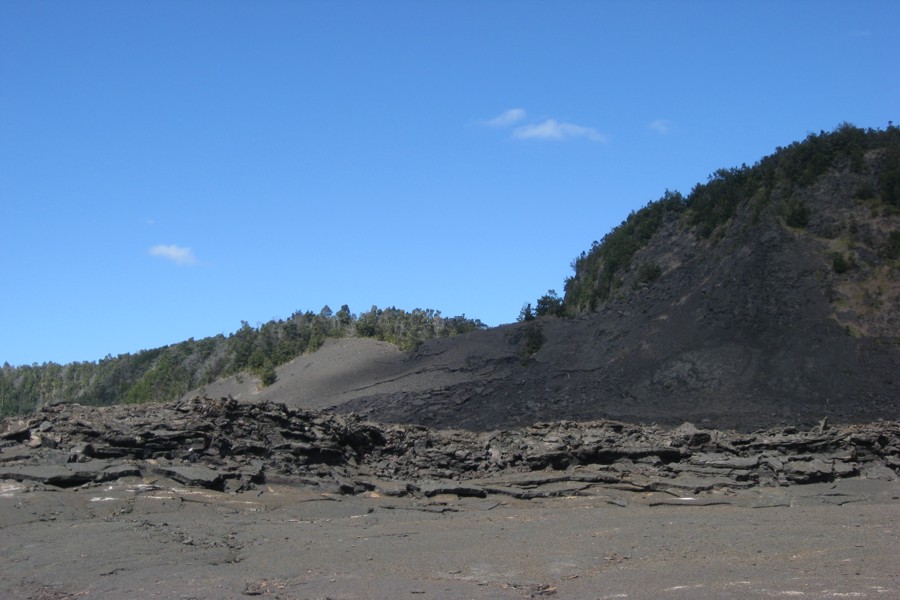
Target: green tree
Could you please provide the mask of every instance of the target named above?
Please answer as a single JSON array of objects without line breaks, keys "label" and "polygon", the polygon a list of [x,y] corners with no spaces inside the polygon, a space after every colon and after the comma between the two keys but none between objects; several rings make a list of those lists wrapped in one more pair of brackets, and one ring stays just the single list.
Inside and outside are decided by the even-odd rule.
[{"label": "green tree", "polygon": [[808,226],[811,213],[809,206],[804,201],[798,201],[800,202],[791,203],[787,210],[785,221],[789,227],[802,229]]},{"label": "green tree", "polygon": [[535,315],[530,302],[527,302],[522,308],[516,320],[520,322],[525,321],[530,321],[535,319]]},{"label": "green tree", "polygon": [[267,361],[259,371],[259,376],[262,387],[267,387],[275,383],[277,379],[276,371],[271,361]]},{"label": "green tree", "polygon": [[352,315],[348,305],[344,303],[341,307],[336,316],[341,327],[345,328],[352,324]]},{"label": "green tree", "polygon": [[557,294],[555,290],[551,289],[544,295],[537,299],[535,312],[536,316],[562,316],[564,313],[564,307],[563,300]]},{"label": "green tree", "polygon": [[543,332],[543,328],[540,322],[532,321],[523,326],[522,336],[523,340],[522,349],[520,355],[522,363],[526,364],[531,357],[540,350],[546,340]]}]

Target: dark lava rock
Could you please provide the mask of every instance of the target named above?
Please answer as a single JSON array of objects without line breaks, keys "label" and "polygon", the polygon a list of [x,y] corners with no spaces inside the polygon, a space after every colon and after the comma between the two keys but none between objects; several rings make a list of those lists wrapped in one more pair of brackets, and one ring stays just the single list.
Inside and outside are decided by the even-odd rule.
[{"label": "dark lava rock", "polygon": [[96,483],[114,480],[121,478],[140,475],[140,470],[135,466],[122,464],[114,465],[105,461],[93,461],[88,463],[79,463],[63,465],[48,465],[44,464],[4,466],[0,467],[0,479],[12,479],[20,481],[33,481],[64,488],[73,487],[89,483]]},{"label": "dark lava rock", "polygon": [[[587,493],[590,488],[608,486],[619,490],[689,492],[713,489],[826,482],[848,477],[896,478],[900,463],[900,423],[888,422],[812,429],[782,428],[745,434],[683,425],[675,429],[608,421],[538,423],[526,428],[483,433],[365,422],[356,416],[297,410],[275,403],[253,404],[201,397],[175,404],[96,408],[70,404],[44,408],[25,424],[4,422],[2,431],[16,432],[0,441],[0,479],[38,482],[63,488],[129,477],[162,476],[188,486],[231,492],[242,492],[266,481],[292,482],[347,494],[375,491],[387,495],[452,495],[480,497],[493,493],[528,498]],[[55,446],[31,444],[35,433],[46,435],[55,435]]]},{"label": "dark lava rock", "polygon": [[152,471],[189,486],[218,490],[223,489],[224,479],[223,474],[213,469],[202,466],[174,466],[170,465],[157,467]]}]

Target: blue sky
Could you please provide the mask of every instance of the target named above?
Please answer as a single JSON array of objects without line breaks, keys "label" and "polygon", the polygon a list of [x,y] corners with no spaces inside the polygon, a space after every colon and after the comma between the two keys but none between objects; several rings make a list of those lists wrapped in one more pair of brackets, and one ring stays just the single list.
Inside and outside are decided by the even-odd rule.
[{"label": "blue sky", "polygon": [[561,293],[572,259],[636,209],[670,189],[685,192],[718,168],[752,163],[779,147],[844,122],[879,129],[900,118],[900,2],[811,2],[234,2],[51,2],[10,0],[0,3],[0,319],[0,365],[88,360],[236,330],[242,319],[255,324],[303,310],[347,304],[355,314],[371,307],[430,308],[480,319],[491,325],[514,321],[522,305],[553,288]]}]

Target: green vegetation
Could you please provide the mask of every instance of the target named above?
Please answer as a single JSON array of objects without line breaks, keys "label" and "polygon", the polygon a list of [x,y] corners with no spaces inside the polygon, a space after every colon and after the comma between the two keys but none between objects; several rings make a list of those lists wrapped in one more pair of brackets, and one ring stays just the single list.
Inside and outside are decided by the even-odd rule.
[{"label": "green vegetation", "polygon": [[543,316],[547,315],[556,316],[563,316],[564,312],[564,307],[563,300],[557,295],[556,291],[551,289],[545,295],[538,298],[536,306],[536,316]]},{"label": "green vegetation", "polygon": [[531,322],[523,328],[523,338],[522,359],[523,363],[541,348],[545,340],[542,325],[538,322]]},{"label": "green vegetation", "polygon": [[534,316],[528,319],[519,319],[520,322],[525,321],[524,325],[511,330],[506,336],[506,342],[512,345],[519,345],[519,355],[522,365],[526,365],[534,354],[539,351],[545,340],[542,323],[537,321]]},{"label": "green vegetation", "polygon": [[286,320],[274,320],[254,328],[244,321],[236,332],[227,337],[220,335],[196,341],[192,339],[177,344],[115,357],[109,356],[97,362],[79,362],[63,365],[52,363],[15,367],[5,364],[0,368],[0,417],[25,413],[47,404],[62,401],[96,405],[169,401],[224,376],[249,373],[259,378],[262,386],[272,385],[277,379],[275,368],[306,352],[314,352],[329,338],[368,337],[392,343],[403,349],[411,349],[427,339],[453,336],[484,328],[482,322],[461,316],[445,318],[438,311],[418,309],[409,312],[394,308],[381,309],[375,306],[356,317],[345,304],[335,315],[326,305],[318,314],[309,311],[296,313]]},{"label": "green vegetation", "polygon": [[889,130],[893,133],[893,144],[888,147],[883,155],[879,180],[879,192],[883,201],[888,205],[896,210],[900,208],[900,144],[897,143],[897,138],[900,137],[900,128],[893,127]]},{"label": "green vegetation", "polygon": [[853,194],[853,198],[860,200],[868,200],[875,199],[877,196],[875,191],[873,187],[867,183],[863,183],[857,187]]},{"label": "green vegetation", "polygon": [[638,287],[642,284],[647,284],[651,283],[657,279],[662,275],[662,270],[660,266],[654,263],[644,262],[638,269],[634,281],[634,287]]},{"label": "green vegetation", "polygon": [[795,203],[791,203],[787,208],[787,211],[785,217],[785,222],[789,227],[796,228],[804,228],[808,227],[811,211],[806,202],[800,201]]},{"label": "green vegetation", "polygon": [[894,230],[890,232],[887,241],[882,249],[881,254],[884,259],[893,260],[900,258],[900,230]]},{"label": "green vegetation", "polygon": [[688,223],[696,227],[700,237],[709,238],[718,227],[732,218],[740,205],[746,202],[756,192],[758,185],[749,168],[745,165],[739,168],[720,169],[710,176],[706,184],[697,184],[692,190],[687,200],[688,209],[687,218]]},{"label": "green vegetation", "polygon": [[832,260],[832,267],[835,273],[839,274],[843,274],[849,271],[854,265],[852,259],[849,259],[839,252],[835,252],[831,254]]},{"label": "green vegetation", "polygon": [[565,281],[564,309],[568,312],[596,308],[599,302],[605,301],[621,284],[620,273],[627,269],[634,254],[646,245],[666,219],[675,218],[686,209],[685,199],[677,192],[667,191],[658,201],[649,203],[643,208],[630,214],[624,222],[610,232],[599,243],[595,241],[589,253],[583,252],[572,264],[576,274]]},{"label": "green vegetation", "polygon": [[517,322],[529,321],[533,321],[536,317],[534,311],[530,302],[527,302],[522,308],[517,318]]}]

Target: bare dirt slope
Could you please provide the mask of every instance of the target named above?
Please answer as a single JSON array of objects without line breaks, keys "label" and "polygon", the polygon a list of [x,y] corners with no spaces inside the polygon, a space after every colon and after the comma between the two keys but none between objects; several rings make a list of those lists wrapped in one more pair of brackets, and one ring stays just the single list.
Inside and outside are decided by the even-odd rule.
[{"label": "bare dirt slope", "polygon": [[277,369],[277,381],[265,389],[251,376],[228,377],[188,393],[182,399],[191,399],[199,393],[213,397],[230,396],[238,400],[258,402],[283,402],[293,407],[319,409],[330,408],[361,399],[399,394],[413,396],[423,400],[444,390],[471,383],[482,377],[490,378],[492,367],[472,368],[496,361],[504,362],[515,358],[516,349],[501,340],[497,342],[496,335],[484,335],[480,332],[473,338],[467,335],[451,340],[434,340],[412,353],[402,352],[389,343],[363,338],[329,340],[316,352],[303,355]]},{"label": "bare dirt slope", "polygon": [[523,426],[542,420],[611,418],[635,422],[657,422],[674,426],[688,420],[708,427],[748,429],[778,425],[813,425],[825,417],[847,423],[900,418],[900,399],[894,381],[900,371],[900,346],[880,339],[852,337],[827,314],[827,305],[817,309],[801,302],[769,303],[753,310],[772,313],[740,318],[717,310],[718,296],[735,292],[713,284],[685,295],[681,302],[670,302],[679,285],[662,282],[637,298],[609,304],[598,313],[574,319],[544,318],[535,321],[545,342],[535,354],[523,357],[522,324],[514,324],[453,338],[429,341],[407,354],[383,343],[358,339],[330,341],[319,351],[279,368],[276,384],[260,391],[253,378],[224,380],[202,390],[214,396],[231,395],[241,400],[286,402],[289,406],[356,412],[377,421],[485,430]]},{"label": "bare dirt slope", "polygon": [[305,354],[278,368],[276,383],[263,389],[257,379],[250,376],[231,376],[185,394],[184,400],[202,392],[213,397],[231,396],[239,400],[263,402],[273,400],[285,402],[291,405],[309,408],[326,408],[368,394],[381,383],[386,385],[404,371],[405,354],[389,343],[363,338],[328,340],[317,352]]}]

